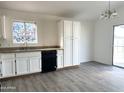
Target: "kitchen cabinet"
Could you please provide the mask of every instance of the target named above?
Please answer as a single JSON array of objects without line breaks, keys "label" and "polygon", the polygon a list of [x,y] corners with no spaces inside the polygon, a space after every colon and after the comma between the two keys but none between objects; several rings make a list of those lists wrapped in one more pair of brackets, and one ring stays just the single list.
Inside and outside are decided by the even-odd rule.
[{"label": "kitchen cabinet", "polygon": [[72,54],[73,61],[73,65],[79,65],[80,64],[79,59],[79,55],[80,43],[79,45],[80,37],[80,31],[81,29],[80,22],[73,22],[73,37],[72,35],[73,39],[73,46],[72,44],[73,48],[72,51],[73,49],[73,56]]},{"label": "kitchen cabinet", "polygon": [[21,74],[25,74],[29,73],[29,64],[28,66],[29,62],[28,58],[24,57],[26,58],[22,57],[19,57],[21,58],[16,58],[16,73],[17,75]]},{"label": "kitchen cabinet", "polygon": [[41,52],[30,52],[28,53],[16,53],[16,64],[17,74],[24,74],[29,73],[40,72],[41,70]]},{"label": "kitchen cabinet", "polygon": [[29,73],[29,62],[28,55],[30,54],[26,53],[16,53],[16,71],[17,75],[21,74],[25,74]]},{"label": "kitchen cabinet", "polygon": [[[63,33],[63,37],[65,38],[60,37],[60,40],[58,41],[63,42],[63,45],[60,47],[64,47],[64,67],[72,66],[77,65],[79,65],[80,64],[79,59],[79,52],[80,46],[79,48],[80,44],[79,46],[80,38],[80,32],[81,28],[80,26],[80,22],[76,21],[62,20],[58,23],[59,31],[59,33]],[[60,34],[59,36],[61,36]]]},{"label": "kitchen cabinet", "polygon": [[36,72],[40,72],[41,70],[41,58],[37,57],[34,57],[30,58],[30,60],[29,67],[30,65],[30,71],[31,73]]},{"label": "kitchen cabinet", "polygon": [[[43,58],[42,57],[43,51],[39,51],[40,52],[27,52],[11,53],[0,53],[0,78],[10,77],[15,76],[27,74],[39,72],[43,71],[42,70],[42,62]],[[52,64],[54,67],[63,68],[64,66],[64,59],[63,61],[64,57],[63,55],[64,51],[62,50],[51,50],[50,52],[50,50],[46,52],[44,50],[45,55],[46,53],[50,55],[48,55],[45,57],[45,61],[46,59],[48,63],[49,62],[54,61],[55,61],[55,65],[53,62]],[[45,66],[48,67],[50,70],[49,66],[50,68],[51,66],[51,63]],[[50,59],[50,60],[48,59],[49,57]],[[42,52],[42,53],[42,54],[40,53]],[[57,59],[56,57],[57,55]],[[47,59],[46,58],[47,56]]]},{"label": "kitchen cabinet", "polygon": [[72,21],[64,21],[64,67],[71,66],[72,66]]},{"label": "kitchen cabinet", "polygon": [[10,53],[11,54],[2,54],[0,55],[1,57],[1,71],[2,77],[12,76],[15,75],[15,55]]},{"label": "kitchen cabinet", "polygon": [[57,68],[60,69],[58,68],[63,68],[64,67],[63,56],[63,50],[57,50]]},{"label": "kitchen cabinet", "polygon": [[42,66],[41,61],[41,52],[30,52],[29,57],[29,69],[30,73],[39,72],[41,72],[41,64]]}]

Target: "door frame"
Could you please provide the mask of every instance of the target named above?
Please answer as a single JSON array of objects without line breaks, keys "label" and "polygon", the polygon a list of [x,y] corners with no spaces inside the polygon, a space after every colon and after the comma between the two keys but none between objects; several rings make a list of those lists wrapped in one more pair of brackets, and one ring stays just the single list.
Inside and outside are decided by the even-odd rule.
[{"label": "door frame", "polygon": [[113,25],[113,29],[112,33],[113,31],[112,40],[112,65],[117,67],[122,68],[124,69],[124,67],[118,66],[113,64],[115,63],[113,62],[114,60],[113,61],[114,55],[114,28],[117,26],[124,25],[124,24],[119,24],[117,25]]}]

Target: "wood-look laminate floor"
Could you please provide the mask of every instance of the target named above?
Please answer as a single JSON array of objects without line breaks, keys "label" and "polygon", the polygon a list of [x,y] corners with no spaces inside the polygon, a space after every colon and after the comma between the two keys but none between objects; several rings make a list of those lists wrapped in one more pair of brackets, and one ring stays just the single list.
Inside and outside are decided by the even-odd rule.
[{"label": "wood-look laminate floor", "polygon": [[[105,65],[94,62],[89,62],[81,64],[79,68],[72,68],[61,70],[56,71],[42,74],[40,73],[29,75],[25,75],[27,76],[13,78],[1,80],[1,84],[3,89],[0,91],[22,91],[27,92],[25,91],[36,92],[41,91],[46,92],[44,91],[55,92],[57,91],[62,92],[60,91],[69,92],[79,92],[77,91],[85,92],[83,91],[92,92],[103,92],[124,91],[124,69],[112,66]],[[8,87],[8,89],[5,89],[5,87]]]}]

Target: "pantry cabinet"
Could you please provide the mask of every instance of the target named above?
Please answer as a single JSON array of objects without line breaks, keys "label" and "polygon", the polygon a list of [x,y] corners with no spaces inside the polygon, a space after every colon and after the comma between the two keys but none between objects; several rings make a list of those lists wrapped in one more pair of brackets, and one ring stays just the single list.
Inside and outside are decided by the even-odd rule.
[{"label": "pantry cabinet", "polygon": [[72,64],[72,43],[73,45],[72,38],[72,21],[64,21],[64,67],[71,66],[72,66],[73,62]]},{"label": "pantry cabinet", "polygon": [[80,33],[81,27],[80,22],[76,21],[62,20],[58,23],[59,30],[59,34],[61,33],[63,35],[63,39],[62,36],[60,35],[58,35],[62,37],[58,38],[60,39],[60,43],[61,41],[63,45],[61,47],[65,48],[64,49],[64,67],[79,65],[80,64],[79,59],[79,52],[80,46],[79,48],[80,44]]},{"label": "pantry cabinet", "polygon": [[79,65],[80,64],[79,60],[79,56],[80,44],[80,33],[81,29],[80,22],[75,22],[77,21],[73,22],[73,28],[72,41],[73,42],[72,46],[73,48],[72,49],[73,53],[72,57],[73,63],[73,65]]}]

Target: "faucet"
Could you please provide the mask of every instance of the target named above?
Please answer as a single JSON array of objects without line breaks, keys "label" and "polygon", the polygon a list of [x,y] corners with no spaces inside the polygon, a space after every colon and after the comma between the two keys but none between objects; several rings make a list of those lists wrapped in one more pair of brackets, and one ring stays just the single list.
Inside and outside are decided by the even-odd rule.
[{"label": "faucet", "polygon": [[23,45],[25,47],[27,47],[27,42],[24,42]]},{"label": "faucet", "polygon": [[24,42],[21,49],[24,50],[28,49],[27,48],[27,42]]}]

